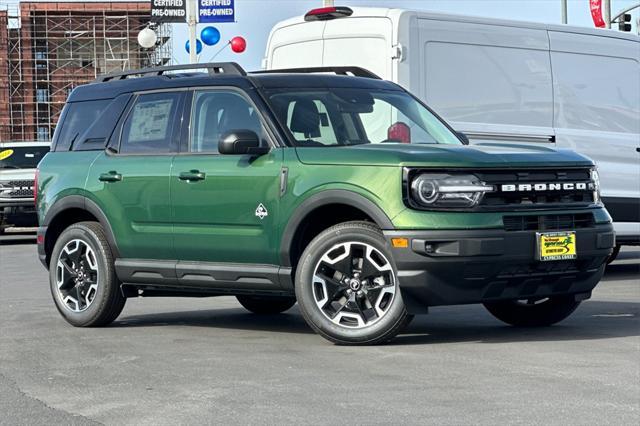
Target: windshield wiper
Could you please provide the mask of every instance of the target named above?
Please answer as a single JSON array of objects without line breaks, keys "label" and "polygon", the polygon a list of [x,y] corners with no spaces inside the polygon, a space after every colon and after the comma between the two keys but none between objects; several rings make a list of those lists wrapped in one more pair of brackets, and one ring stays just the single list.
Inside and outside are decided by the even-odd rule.
[{"label": "windshield wiper", "polygon": [[14,165],[0,165],[0,169],[8,169],[10,168],[15,169],[19,169],[22,168]]}]

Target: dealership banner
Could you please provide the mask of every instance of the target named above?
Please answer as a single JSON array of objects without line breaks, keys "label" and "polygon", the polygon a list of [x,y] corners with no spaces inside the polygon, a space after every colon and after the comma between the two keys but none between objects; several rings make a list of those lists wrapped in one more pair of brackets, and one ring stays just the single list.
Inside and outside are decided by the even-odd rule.
[{"label": "dealership banner", "polygon": [[602,0],[590,0],[590,9],[593,21],[596,27],[601,28],[607,27],[603,18],[602,7]]},{"label": "dealership banner", "polygon": [[151,0],[151,22],[161,22],[182,23],[186,22],[186,0]]},{"label": "dealership banner", "polygon": [[235,22],[235,9],[234,0],[198,0],[198,10],[199,22],[204,23],[212,23]]}]

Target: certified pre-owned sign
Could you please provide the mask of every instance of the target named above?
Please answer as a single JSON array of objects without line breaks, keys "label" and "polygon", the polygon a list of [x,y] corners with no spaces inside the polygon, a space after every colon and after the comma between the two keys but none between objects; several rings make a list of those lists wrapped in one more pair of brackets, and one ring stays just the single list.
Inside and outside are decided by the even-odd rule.
[{"label": "certified pre-owned sign", "polygon": [[186,22],[186,0],[151,0],[151,21],[156,22]]},{"label": "certified pre-owned sign", "polygon": [[235,11],[234,0],[199,0],[199,22],[203,23],[228,22],[235,22]]}]

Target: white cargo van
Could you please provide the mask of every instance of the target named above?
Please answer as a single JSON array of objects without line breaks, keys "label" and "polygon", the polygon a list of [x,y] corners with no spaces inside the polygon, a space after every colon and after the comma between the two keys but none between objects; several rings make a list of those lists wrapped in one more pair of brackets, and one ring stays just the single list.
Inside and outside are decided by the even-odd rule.
[{"label": "white cargo van", "polygon": [[279,23],[271,30],[263,63],[265,69],[321,66],[354,65],[366,68],[385,79],[394,81],[420,97],[459,131],[466,133],[471,142],[538,143],[573,149],[594,159],[598,164],[605,203],[615,222],[618,242],[622,244],[640,244],[640,37],[614,31],[383,8],[354,8],[338,7],[319,9]]}]

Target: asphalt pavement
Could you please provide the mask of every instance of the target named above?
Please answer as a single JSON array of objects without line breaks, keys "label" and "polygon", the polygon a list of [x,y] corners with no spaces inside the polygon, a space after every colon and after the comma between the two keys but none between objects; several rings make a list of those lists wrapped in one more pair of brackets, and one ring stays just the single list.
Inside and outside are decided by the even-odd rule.
[{"label": "asphalt pavement", "polygon": [[68,325],[56,311],[49,292],[46,272],[37,259],[33,235],[0,237],[0,424],[122,424],[145,425],[206,424],[541,424],[619,425],[640,424],[640,250],[623,250],[619,261],[613,262],[594,294],[569,319],[554,327],[539,329],[517,329],[501,324],[479,306],[433,308],[428,316],[417,317],[403,334],[387,345],[375,347],[341,347],[332,345],[309,330],[296,307],[284,314],[264,318],[248,313],[231,297],[196,299],[130,299],[119,319],[110,328],[80,329]]}]

